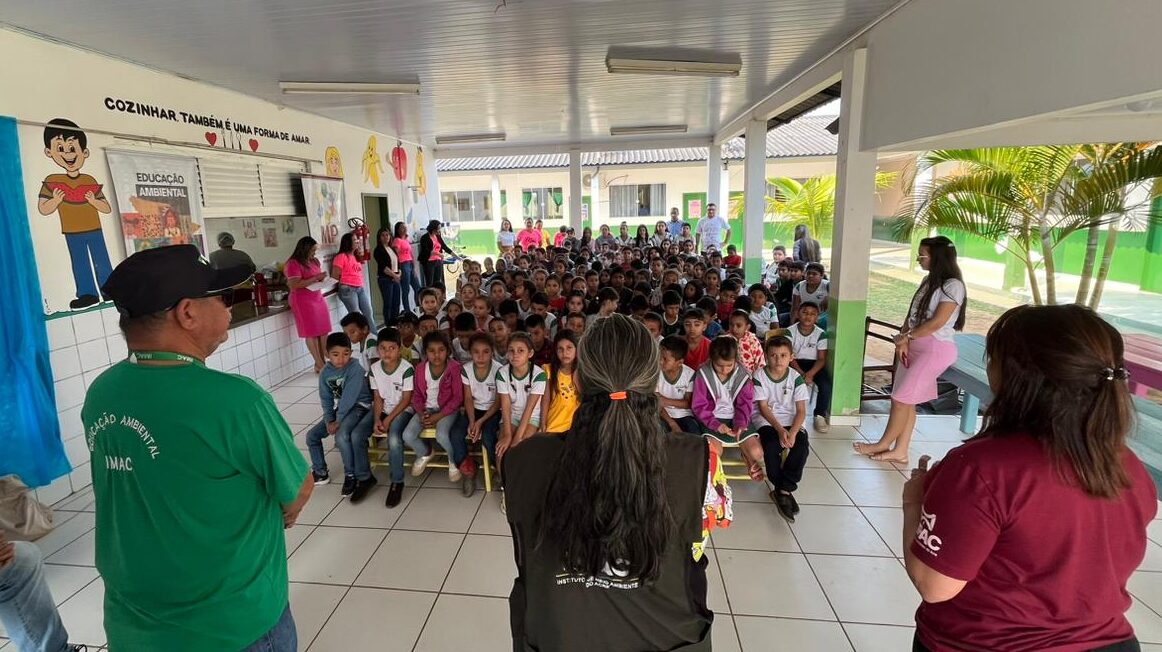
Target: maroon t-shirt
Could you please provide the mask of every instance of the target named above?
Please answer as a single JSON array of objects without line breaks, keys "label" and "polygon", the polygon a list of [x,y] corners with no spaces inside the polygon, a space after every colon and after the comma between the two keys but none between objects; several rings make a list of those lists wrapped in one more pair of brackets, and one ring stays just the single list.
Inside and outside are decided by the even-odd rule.
[{"label": "maroon t-shirt", "polygon": [[916,614],[918,638],[934,652],[991,650],[996,652],[1042,650],[1061,652],[1083,651],[1129,639],[1134,633],[1124,614],[1132,603],[1125,583],[1144,558],[1147,541],[1146,527],[1157,511],[1157,490],[1143,465],[1128,448],[1122,458],[1133,486],[1112,500],[1089,497],[1080,487],[1065,482],[1039,443],[1029,436],[977,439],[953,450],[927,474],[921,521],[910,551],[924,564],[947,576],[968,582],[954,599],[936,604],[922,603]]}]

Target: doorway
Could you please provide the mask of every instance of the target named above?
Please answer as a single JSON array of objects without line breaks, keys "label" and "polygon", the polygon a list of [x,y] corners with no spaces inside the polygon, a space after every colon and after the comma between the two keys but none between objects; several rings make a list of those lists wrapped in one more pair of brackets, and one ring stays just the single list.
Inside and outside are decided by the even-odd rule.
[{"label": "doorway", "polygon": [[[374,195],[362,194],[362,205],[364,222],[370,232],[369,240],[372,247],[378,246],[377,233],[380,228],[391,228],[387,197],[383,195]],[[378,275],[374,268],[373,258],[369,270],[369,289],[375,314],[382,316],[384,312],[382,295],[379,291],[377,279]]]}]

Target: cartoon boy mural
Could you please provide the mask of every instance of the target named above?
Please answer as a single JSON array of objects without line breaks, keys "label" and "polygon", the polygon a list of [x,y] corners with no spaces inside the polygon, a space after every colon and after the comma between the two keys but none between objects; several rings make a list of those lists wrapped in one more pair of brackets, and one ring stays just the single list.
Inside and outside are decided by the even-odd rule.
[{"label": "cartoon boy mural", "polygon": [[103,194],[102,187],[92,176],[80,172],[90,153],[87,147],[87,136],[73,121],[57,117],[46,125],[44,132],[45,155],[64,170],[64,174],[51,174],[43,181],[39,194],[38,211],[45,216],[57,212],[69,252],[76,290],[76,298],[69,303],[70,309],[82,309],[101,302],[99,287],[104,284],[112,269],[101,226],[100,214],[110,214],[111,205]]}]

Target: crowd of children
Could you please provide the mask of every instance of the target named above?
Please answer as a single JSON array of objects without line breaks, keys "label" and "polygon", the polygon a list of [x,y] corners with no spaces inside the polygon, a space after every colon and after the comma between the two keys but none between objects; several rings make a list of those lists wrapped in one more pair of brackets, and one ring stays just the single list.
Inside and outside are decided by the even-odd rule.
[{"label": "crowd of children", "polygon": [[421,476],[433,461],[432,437],[448,457],[448,478],[470,496],[475,490],[478,467],[470,447],[482,446],[497,465],[507,450],[539,432],[567,432],[580,401],[581,389],[575,381],[578,341],[595,320],[619,312],[641,320],[661,348],[657,391],[660,419],[670,431],[704,434],[721,453],[721,446],[739,447],[751,479],[770,482],[771,496],[782,516],[792,522],[799,509],[794,497],[808,455],[807,410],[814,392],[814,429],[825,433],[832,386],[827,367],[826,313],[829,287],[821,264],[792,261],[780,245],[760,278],[748,284],[733,246],[724,258],[714,249],[697,256],[684,241],[638,246],[584,240],[567,248],[532,248],[479,263],[467,259],[450,298],[442,287],[421,290],[416,307],[373,334],[364,316],[351,312],[342,319],[343,330],[327,338],[326,364],[318,380],[324,417],[306,436],[316,484],[330,482],[321,440],[333,435],[345,469],[342,495],[357,503],[378,482],[370,471],[368,445],[385,441],[391,482],[385,505],[398,506],[402,496],[405,445],[415,453],[410,473]]}]

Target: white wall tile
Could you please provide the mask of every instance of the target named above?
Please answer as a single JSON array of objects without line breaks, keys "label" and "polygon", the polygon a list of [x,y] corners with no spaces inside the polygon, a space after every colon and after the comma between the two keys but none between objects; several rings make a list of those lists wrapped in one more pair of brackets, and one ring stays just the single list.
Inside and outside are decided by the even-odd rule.
[{"label": "white wall tile", "polygon": [[64,442],[65,453],[70,463],[75,467],[90,462],[90,451],[89,451],[86,437],[75,437]]},{"label": "white wall tile", "polygon": [[80,465],[76,466],[70,476],[71,485],[74,493],[79,491],[92,484],[91,471],[90,463]]},{"label": "white wall tile", "polygon": [[93,370],[84,372],[83,379],[85,391],[87,392],[92,383],[105,371],[110,367],[105,366]]},{"label": "white wall tile", "polygon": [[54,383],[55,395],[57,411],[59,412],[82,405],[85,397],[85,388],[84,381],[82,376],[75,376]]},{"label": "white wall tile", "polygon": [[73,346],[76,342],[76,338],[70,317],[58,317],[60,318],[48,319],[45,322],[50,350],[53,350],[68,346]]},{"label": "white wall tile", "polygon": [[66,474],[55,480],[48,485],[36,489],[36,497],[38,501],[48,506],[51,506],[69,496],[72,492],[71,487],[70,476]]},{"label": "white wall tile", "polygon": [[108,366],[110,362],[109,352],[106,340],[103,336],[100,339],[82,343],[78,345],[77,349],[80,359],[82,371],[89,371]]},{"label": "white wall tile", "polygon": [[255,378],[255,371],[253,362],[247,362],[239,365],[237,373],[248,378]]},{"label": "white wall tile", "polygon": [[124,360],[127,356],[127,346],[123,335],[119,333],[105,337],[110,363],[116,363]]},{"label": "white wall tile", "polygon": [[77,347],[73,346],[70,346],[50,351],[49,359],[54,381],[58,381],[67,378],[78,375],[82,372],[82,367]]},{"label": "white wall tile", "polygon": [[261,375],[257,380],[259,386],[268,391],[272,388],[272,384],[270,375]]},{"label": "white wall tile", "polygon": [[222,370],[230,372],[235,372],[239,364],[237,352],[233,347],[222,351]]},{"label": "white wall tile", "polygon": [[255,373],[257,377],[268,376],[270,369],[269,361],[267,356],[261,356],[256,359],[254,364],[255,368]]},{"label": "white wall tile", "polygon": [[214,370],[222,370],[222,359],[220,354],[216,352],[216,353],[208,357],[205,361],[207,367]]},{"label": "white wall tile", "polygon": [[109,307],[100,311],[106,336],[120,332],[120,313],[113,307]]},{"label": "white wall tile", "polygon": [[70,318],[76,338],[76,342],[80,343],[92,341],[98,339],[104,339],[105,336],[104,327],[101,311],[92,311],[75,315]]},{"label": "white wall tile", "polygon": [[58,419],[60,426],[62,439],[67,440],[78,437],[84,434],[84,427],[81,418],[82,405],[78,405],[58,413]]}]

